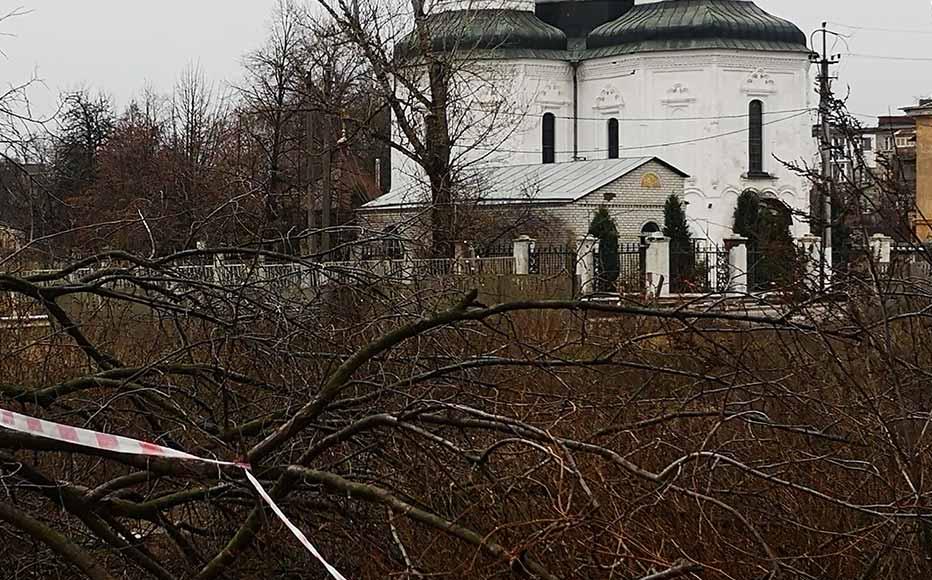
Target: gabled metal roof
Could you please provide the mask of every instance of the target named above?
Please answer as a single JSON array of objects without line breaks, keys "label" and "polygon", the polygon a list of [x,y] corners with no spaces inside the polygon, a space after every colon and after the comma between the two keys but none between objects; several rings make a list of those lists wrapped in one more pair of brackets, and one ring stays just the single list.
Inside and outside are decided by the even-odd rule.
[{"label": "gabled metal roof", "polygon": [[[479,192],[479,202],[491,204],[500,203],[568,203],[583,197],[653,161],[657,162],[685,177],[685,173],[656,157],[628,158],[570,162],[551,164],[540,164],[481,168],[464,180],[469,188]],[[393,209],[424,205],[423,192],[408,190],[395,190],[362,206],[362,210]]]}]

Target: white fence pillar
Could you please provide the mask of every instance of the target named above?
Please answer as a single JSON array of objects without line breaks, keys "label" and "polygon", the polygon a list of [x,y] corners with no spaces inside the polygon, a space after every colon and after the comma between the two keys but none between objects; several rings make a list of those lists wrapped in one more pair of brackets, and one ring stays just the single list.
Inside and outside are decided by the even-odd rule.
[{"label": "white fence pillar", "polygon": [[893,238],[879,233],[872,236],[870,240],[870,244],[872,256],[880,264],[889,264],[892,259],[893,244],[894,242]]},{"label": "white fence pillar", "polygon": [[[810,233],[798,238],[797,243],[801,254],[806,263],[806,275],[808,283],[812,288],[818,288],[821,275],[822,253],[822,237]],[[830,278],[831,270],[830,261],[826,264],[827,278]]]},{"label": "white fence pillar", "polygon": [[593,293],[595,289],[595,255],[598,250],[599,244],[598,239],[591,235],[587,235],[577,243],[577,251],[576,274],[579,279],[579,289],[581,295],[587,295]]},{"label": "white fence pillar", "polygon": [[212,261],[212,279],[213,283],[219,285],[223,283],[223,271],[222,271],[224,267],[223,260],[220,254],[214,253]]},{"label": "white fence pillar", "polygon": [[526,275],[530,274],[530,258],[532,249],[536,241],[528,236],[523,235],[513,241],[513,254],[515,262],[515,275]]},{"label": "white fence pillar", "polygon": [[737,235],[724,240],[728,251],[728,282],[727,291],[733,293],[744,294],[748,294],[748,257],[747,238],[742,236]]},{"label": "white fence pillar", "polygon": [[469,242],[463,241],[454,242],[454,273],[457,275],[464,275],[470,273],[469,260],[472,257],[471,254]]},{"label": "white fence pillar", "polygon": [[658,232],[655,236],[647,239],[648,247],[646,253],[646,281],[648,294],[663,297],[670,296],[670,238],[665,237]]}]

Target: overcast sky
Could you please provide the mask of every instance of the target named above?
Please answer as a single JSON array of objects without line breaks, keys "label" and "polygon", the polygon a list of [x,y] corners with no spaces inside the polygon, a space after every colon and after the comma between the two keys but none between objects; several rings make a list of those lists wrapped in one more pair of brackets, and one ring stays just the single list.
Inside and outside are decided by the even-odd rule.
[{"label": "overcast sky", "polygon": [[[60,91],[84,87],[109,93],[121,106],[147,85],[166,93],[185,66],[195,62],[216,82],[234,82],[239,78],[242,55],[261,43],[276,0],[0,0],[5,12],[21,6],[31,12],[0,24],[0,78],[9,84],[29,78],[34,72],[46,85],[35,89],[32,97],[39,109],[48,109]],[[926,58],[922,61],[890,60],[848,56],[837,69],[842,84],[851,86],[851,110],[862,114],[881,115],[913,103],[915,98],[932,94],[932,7],[929,0],[888,0],[882,3],[859,0],[757,0],[760,7],[793,21],[808,34],[826,20],[849,26],[889,29],[893,31],[863,30],[834,26],[852,36],[847,40],[851,53],[898,58]],[[850,52],[842,43],[837,45],[835,52]]]}]

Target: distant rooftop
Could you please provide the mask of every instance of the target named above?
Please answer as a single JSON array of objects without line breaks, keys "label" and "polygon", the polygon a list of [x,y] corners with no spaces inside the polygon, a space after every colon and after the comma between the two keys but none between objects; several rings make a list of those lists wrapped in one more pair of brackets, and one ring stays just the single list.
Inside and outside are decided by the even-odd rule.
[{"label": "distant rooftop", "polygon": [[[629,158],[567,162],[563,163],[492,167],[484,168],[472,174],[468,179],[482,195],[479,201],[483,203],[565,203],[577,200],[653,161],[657,162],[684,176],[685,173],[656,157]],[[362,206],[362,210],[391,209],[425,205],[422,192],[407,190],[395,190]]]}]

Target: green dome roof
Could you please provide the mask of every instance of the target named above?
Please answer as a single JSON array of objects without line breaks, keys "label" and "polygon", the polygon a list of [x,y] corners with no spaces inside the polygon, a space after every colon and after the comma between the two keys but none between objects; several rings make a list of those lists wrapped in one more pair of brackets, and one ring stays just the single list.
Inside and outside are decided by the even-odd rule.
[{"label": "green dome roof", "polygon": [[629,47],[624,51],[700,48],[735,48],[808,51],[806,35],[790,22],[769,14],[749,0],[666,0],[660,2],[638,5],[621,17],[592,30],[588,38],[588,48],[593,49],[616,47]]},{"label": "green dome roof", "polygon": [[[484,49],[500,51],[517,50],[566,50],[568,41],[564,32],[540,20],[533,12],[501,9],[485,10],[460,10],[436,13],[428,16],[428,29],[431,33],[432,50],[439,52]],[[405,56],[419,53],[416,34],[410,33],[396,47],[396,55]]]}]

